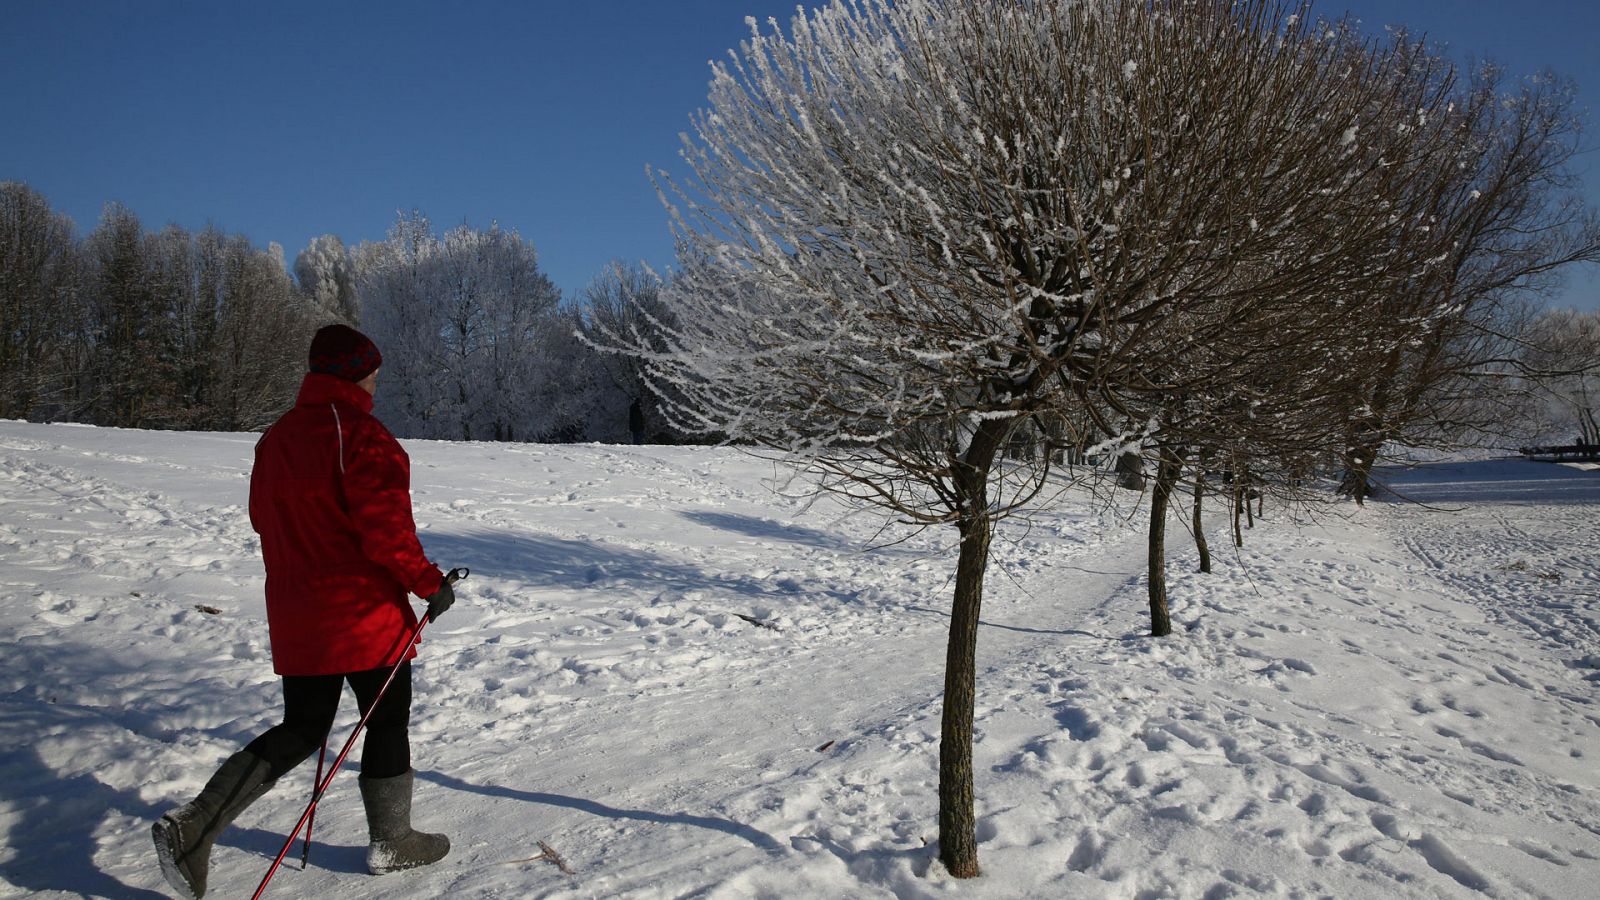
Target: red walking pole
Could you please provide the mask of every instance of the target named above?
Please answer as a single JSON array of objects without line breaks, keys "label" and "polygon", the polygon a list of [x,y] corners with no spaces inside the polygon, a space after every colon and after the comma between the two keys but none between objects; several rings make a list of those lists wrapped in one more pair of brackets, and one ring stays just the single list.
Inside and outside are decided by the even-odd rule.
[{"label": "red walking pole", "polygon": [[[389,688],[405,660],[405,652],[402,652],[400,661],[395,664],[373,701],[342,748],[325,778],[319,782],[311,800],[252,896],[252,900],[259,900],[287,854],[300,831],[314,815],[315,808],[341,766],[373,712],[377,709],[382,698]],[[424,614],[407,643],[407,651],[416,644],[425,628],[431,622],[431,616]],[[452,584],[468,576],[469,570],[465,568],[452,569],[445,580]]]},{"label": "red walking pole", "polygon": [[327,743],[325,738],[320,748],[317,769],[313,784],[312,815],[307,821],[305,838],[302,851],[302,871],[308,867],[308,863],[314,826],[315,804],[318,787],[322,780],[325,759],[327,751]]}]

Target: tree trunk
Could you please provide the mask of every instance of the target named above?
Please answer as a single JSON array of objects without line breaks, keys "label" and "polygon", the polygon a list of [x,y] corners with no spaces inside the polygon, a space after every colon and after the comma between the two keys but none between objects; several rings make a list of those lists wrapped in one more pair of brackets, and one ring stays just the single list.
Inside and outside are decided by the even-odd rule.
[{"label": "tree trunk", "polygon": [[1119,487],[1131,490],[1143,490],[1146,480],[1144,473],[1144,461],[1141,454],[1132,452],[1120,453],[1115,463],[1116,483]]},{"label": "tree trunk", "polygon": [[1211,573],[1211,561],[1208,543],[1204,532],[1202,515],[1203,507],[1203,499],[1206,488],[1206,482],[1203,472],[1197,472],[1195,477],[1192,522],[1192,529],[1199,557],[1199,572],[1204,573]]},{"label": "tree trunk", "polygon": [[1171,634],[1171,624],[1168,609],[1165,579],[1164,540],[1167,514],[1170,504],[1170,498],[1181,470],[1178,454],[1163,448],[1152,495],[1148,548],[1148,595],[1151,617],[1152,636],[1163,637]]},{"label": "tree trunk", "polygon": [[1345,470],[1341,480],[1340,493],[1354,499],[1358,506],[1364,505],[1364,501],[1370,494],[1370,473],[1377,454],[1377,447],[1357,446],[1350,449],[1345,455]]},{"label": "tree trunk", "polygon": [[1241,548],[1243,544],[1241,525],[1241,505],[1243,501],[1242,489],[1236,476],[1232,488],[1231,518],[1233,534],[1236,548]]},{"label": "tree trunk", "polygon": [[972,878],[980,874],[977,852],[972,737],[975,706],[976,645],[985,573],[993,524],[988,507],[987,478],[1009,425],[999,420],[988,420],[980,426],[962,460],[956,465],[953,483],[961,508],[958,526],[961,536],[947,653],[940,750],[939,813],[940,859],[954,878]]},{"label": "tree trunk", "polygon": [[975,704],[975,674],[977,631],[981,612],[982,592],[992,525],[987,516],[963,524],[947,653],[940,758],[940,859],[956,878],[976,877],[980,872],[977,856],[974,789],[972,734]]}]

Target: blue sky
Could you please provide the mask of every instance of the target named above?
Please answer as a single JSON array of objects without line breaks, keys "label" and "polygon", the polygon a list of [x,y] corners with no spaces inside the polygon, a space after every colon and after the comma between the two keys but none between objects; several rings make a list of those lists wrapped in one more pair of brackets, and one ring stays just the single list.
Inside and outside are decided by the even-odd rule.
[{"label": "blue sky", "polygon": [[[421,209],[440,230],[464,221],[481,228],[496,220],[534,242],[546,273],[571,297],[615,257],[670,267],[673,251],[664,213],[644,172],[647,164],[681,173],[677,136],[705,101],[708,67],[747,34],[744,16],[790,18],[795,0],[653,0],[486,2],[237,2],[233,0],[0,0],[0,179],[27,181],[87,232],[108,200],[122,201],[152,229],[172,221],[194,230],[210,221],[259,244],[282,243],[290,260],[316,234],[337,233],[349,244],[382,238],[399,210]],[[1345,0],[1317,4],[1321,14],[1354,13],[1371,27],[1400,22],[1450,44],[1457,55],[1488,54],[1524,74],[1547,66],[1578,80],[1587,105],[1600,95],[1600,4],[1589,0]],[[1575,277],[1559,303],[1600,307],[1600,276]],[[1600,161],[1592,152],[1582,160],[1589,197],[1600,203]]]}]

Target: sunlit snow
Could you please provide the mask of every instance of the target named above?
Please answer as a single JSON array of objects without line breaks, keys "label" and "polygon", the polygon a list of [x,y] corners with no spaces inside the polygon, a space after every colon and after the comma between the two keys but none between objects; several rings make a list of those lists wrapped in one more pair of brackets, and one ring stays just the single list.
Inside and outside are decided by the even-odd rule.
[{"label": "sunlit snow", "polygon": [[[1170,530],[1174,636],[1146,637],[1142,524],[1127,493],[1113,509],[1080,494],[997,536],[979,644],[976,780],[982,879],[956,883],[935,862],[937,749],[952,535],[880,530],[879,516],[775,493],[800,489],[768,464],[726,449],[409,443],[423,543],[440,564],[473,568],[456,607],[424,636],[411,735],[418,776],[415,822],[453,836],[452,855],[434,867],[376,878],[364,874],[365,829],[353,771],[342,773],[320,810],[310,868],[279,871],[268,897],[1314,897],[1581,897],[1600,880],[1600,631],[1600,473],[1516,460],[1437,464],[1381,477],[1418,504],[1331,505],[1309,521],[1270,506],[1237,553],[1221,520],[1211,526],[1217,573],[1198,576],[1189,544]],[[244,508],[253,435],[168,434],[0,422],[0,607],[6,643],[0,661],[0,896],[156,897],[164,889],[147,837],[152,819],[196,792],[219,761],[275,720],[278,698],[263,623],[261,560]],[[314,765],[306,764],[242,817],[212,856],[212,896],[248,896],[307,800]],[[560,853],[575,875],[539,858],[541,840]],[[333,734],[340,741],[354,722],[347,707]]]}]

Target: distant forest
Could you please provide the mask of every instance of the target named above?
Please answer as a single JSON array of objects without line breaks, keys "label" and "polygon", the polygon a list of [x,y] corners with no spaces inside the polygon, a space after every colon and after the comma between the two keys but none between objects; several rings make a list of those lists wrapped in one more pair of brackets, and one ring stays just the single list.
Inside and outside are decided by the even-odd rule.
[{"label": "distant forest", "polygon": [[132,210],[112,202],[85,236],[40,193],[22,182],[0,182],[0,418],[74,422],[130,428],[230,431],[261,430],[292,404],[305,367],[310,336],[321,326],[338,321],[360,328],[376,341],[385,355],[376,412],[401,437],[467,440],[673,442],[679,437],[660,416],[635,358],[596,350],[583,336],[600,328],[638,334],[665,320],[659,306],[660,280],[641,267],[617,263],[574,298],[564,298],[540,268],[534,245],[513,231],[462,225],[440,235],[419,211],[398,218],[386,239],[349,248],[334,234],[316,238],[288,264],[279,245],[262,248],[212,225],[195,233],[173,225],[149,231]]}]

